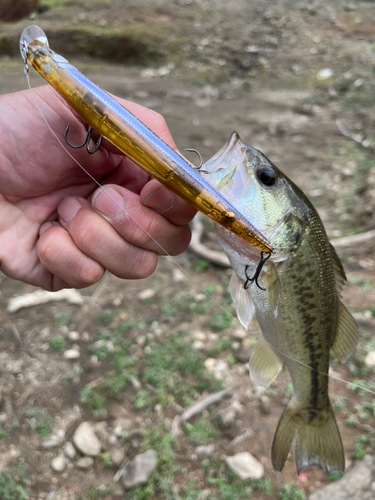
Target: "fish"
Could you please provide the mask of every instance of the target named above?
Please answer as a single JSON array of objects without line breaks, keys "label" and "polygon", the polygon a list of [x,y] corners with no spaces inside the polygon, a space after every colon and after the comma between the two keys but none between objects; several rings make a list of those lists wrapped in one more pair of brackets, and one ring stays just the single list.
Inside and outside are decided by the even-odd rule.
[{"label": "fish", "polygon": [[267,388],[285,365],[292,379],[293,394],[278,423],[272,444],[271,455],[274,469],[281,472],[295,438],[295,457],[298,474],[304,466],[315,465],[331,473],[344,471],[345,463],[343,445],[328,394],[328,377],[330,350],[342,362],[346,360],[357,344],[358,334],[354,320],[341,301],[340,294],[346,278],[342,264],[329,240],[319,215],[305,194],[260,151],[243,143],[235,131],[224,147],[202,166],[204,178],[242,213],[270,242],[275,250],[266,256],[253,246],[222,227],[215,225],[219,240],[232,265],[233,274],[228,286],[239,320],[246,329],[255,314],[263,335],[252,351],[249,366],[251,380]]}]

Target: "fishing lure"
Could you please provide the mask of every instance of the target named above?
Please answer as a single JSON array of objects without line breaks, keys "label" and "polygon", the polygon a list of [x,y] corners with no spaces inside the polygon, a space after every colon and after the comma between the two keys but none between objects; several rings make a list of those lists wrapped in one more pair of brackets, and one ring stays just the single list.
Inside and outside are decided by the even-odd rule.
[{"label": "fishing lure", "polygon": [[[166,143],[111,96],[94,84],[65,59],[51,50],[46,35],[39,27],[32,25],[23,30],[20,40],[20,50],[27,70],[28,61],[41,75],[90,126],[87,138],[93,129],[104,137],[138,165],[176,194],[215,221],[261,250],[270,253],[273,249],[267,239],[236,209],[216,190],[202,178],[198,170],[180,154],[169,147]],[[88,146],[88,138],[84,145]]]}]

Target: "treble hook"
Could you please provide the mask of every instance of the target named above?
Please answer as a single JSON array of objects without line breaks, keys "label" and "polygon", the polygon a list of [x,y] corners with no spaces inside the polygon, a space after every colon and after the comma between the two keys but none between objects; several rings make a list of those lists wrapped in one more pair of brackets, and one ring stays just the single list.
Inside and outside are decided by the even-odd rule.
[{"label": "treble hook", "polygon": [[195,169],[200,173],[208,173],[207,171],[203,170],[201,170],[203,163],[202,157],[198,151],[194,149],[185,149],[185,151],[192,152],[196,153],[198,155],[200,162],[199,166],[198,167],[194,166],[192,167]]},{"label": "treble hook", "polygon": [[265,252],[261,251],[261,259],[258,265],[254,275],[252,278],[247,275],[248,265],[245,268],[245,274],[246,280],[244,286],[245,290],[249,288],[253,282],[255,282],[259,289],[263,291],[266,291],[266,289],[260,286],[258,282],[258,279],[260,275],[262,269],[267,260],[271,257],[271,253],[267,253],[267,257],[263,257]]},{"label": "treble hook", "polygon": [[90,149],[89,145],[93,130],[91,126],[88,129],[88,131],[84,142],[80,145],[74,145],[70,143],[69,142],[67,138],[68,132],[70,127],[70,123],[68,123],[64,136],[64,139],[67,144],[72,148],[78,149],[84,147],[86,144],[86,149],[89,154],[94,154],[100,147],[102,139],[102,136],[100,136],[93,150]]}]

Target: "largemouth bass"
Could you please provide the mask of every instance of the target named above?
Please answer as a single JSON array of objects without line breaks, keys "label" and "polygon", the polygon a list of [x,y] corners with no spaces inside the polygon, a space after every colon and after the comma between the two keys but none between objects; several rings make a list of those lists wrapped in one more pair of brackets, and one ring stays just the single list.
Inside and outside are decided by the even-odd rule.
[{"label": "largemouth bass", "polygon": [[295,458],[298,472],[306,465],[317,465],[331,472],[344,471],[345,463],[342,442],[328,395],[328,376],[330,349],[341,362],[348,357],[357,343],[357,329],[353,319],[340,300],[340,292],[346,279],[342,265],[328,238],[317,212],[302,191],[259,151],[244,144],[235,132],[226,145],[202,167],[206,179],[234,205],[272,244],[274,251],[267,259],[254,247],[218,225],[216,227],[221,245],[228,256],[234,271],[229,288],[240,321],[246,329],[254,314],[264,335],[254,349],[249,363],[251,379],[265,388],[273,381],[285,364],[292,378],[293,394],[290,402],[281,415],[272,444],[272,460],[275,470],[282,471],[294,438],[296,442]]}]

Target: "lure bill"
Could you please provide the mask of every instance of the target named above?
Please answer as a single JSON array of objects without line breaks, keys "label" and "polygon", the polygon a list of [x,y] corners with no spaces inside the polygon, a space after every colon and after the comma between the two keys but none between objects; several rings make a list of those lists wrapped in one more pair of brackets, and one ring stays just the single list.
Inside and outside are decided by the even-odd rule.
[{"label": "lure bill", "polygon": [[259,230],[255,227],[220,193],[208,183],[188,160],[171,148],[145,125],[111,96],[90,81],[63,57],[55,53],[49,48],[48,39],[39,27],[32,25],[25,29],[20,38],[20,48],[25,64],[29,62],[78,114],[91,127],[147,172],[176,194],[213,220],[260,250],[269,253],[273,250],[272,246]]}]

